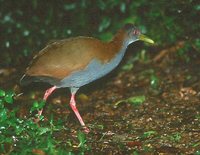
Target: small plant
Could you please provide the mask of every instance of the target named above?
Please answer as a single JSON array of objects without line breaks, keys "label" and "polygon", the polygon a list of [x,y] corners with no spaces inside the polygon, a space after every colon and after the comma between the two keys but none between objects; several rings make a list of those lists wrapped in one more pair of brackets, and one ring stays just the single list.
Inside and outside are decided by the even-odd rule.
[{"label": "small plant", "polygon": [[200,150],[198,150],[193,154],[196,155],[200,155]]},{"label": "small plant", "polygon": [[[59,120],[55,122],[53,120],[53,116],[51,117],[49,122],[41,123],[40,126],[34,122],[33,122],[32,118],[24,119],[18,118],[16,114],[18,110],[14,105],[14,100],[13,98],[15,94],[11,91],[5,91],[0,88],[0,154],[8,154],[12,153],[17,154],[73,154],[73,145],[70,139],[66,139],[64,142],[54,138],[55,132],[60,132],[63,130],[67,130],[63,126],[63,122]],[[79,154],[84,154],[84,152],[89,150],[89,148],[86,144],[86,137],[82,132],[78,132],[77,136],[79,141],[78,150]],[[32,106],[30,110],[31,113],[40,109],[44,106],[44,101],[38,102],[35,101]],[[62,148],[63,143],[65,143],[66,148]],[[77,148],[76,151],[77,153]]]},{"label": "small plant", "polygon": [[152,130],[150,131],[144,132],[142,136],[140,137],[143,138],[150,138],[152,136],[156,135],[158,133],[156,131]]},{"label": "small plant", "polygon": [[[43,100],[39,102],[38,101],[34,101],[33,104],[33,106],[31,108],[30,113],[34,113],[33,112],[41,110],[45,105],[45,101]],[[44,119],[44,116],[43,115],[39,115],[39,119],[40,121]],[[38,118],[38,114],[37,113],[35,117]]]},{"label": "small plant", "polygon": [[180,141],[182,137],[181,138],[181,133],[175,132],[177,133],[175,133],[170,136],[169,137],[171,141],[176,142],[180,142]]},{"label": "small plant", "polygon": [[[5,92],[5,91],[0,89],[0,135],[1,133],[0,140],[0,147],[2,151],[2,153],[6,152],[6,147],[11,149],[12,147],[9,145],[17,141],[16,136],[18,134],[21,132],[18,125],[19,124],[21,123],[21,120],[14,117],[16,112],[16,110],[9,111],[9,109],[5,107],[13,104],[13,99],[14,93],[12,92]],[[12,130],[9,130],[10,129]]]},{"label": "small plant", "polygon": [[120,103],[125,102],[126,102],[133,105],[137,106],[140,105],[145,102],[146,99],[144,95],[140,95],[142,96],[137,96],[131,97],[127,99],[123,100],[121,100],[115,103],[115,107],[117,107]]},{"label": "small plant", "polygon": [[87,142],[85,134],[83,132],[79,131],[77,134],[79,142],[78,148],[80,148],[81,154],[84,154],[85,151],[89,150],[89,148],[86,143]]},{"label": "small plant", "polygon": [[159,85],[159,79],[155,74],[151,74],[150,78],[150,82],[151,88],[156,89],[158,89]]}]

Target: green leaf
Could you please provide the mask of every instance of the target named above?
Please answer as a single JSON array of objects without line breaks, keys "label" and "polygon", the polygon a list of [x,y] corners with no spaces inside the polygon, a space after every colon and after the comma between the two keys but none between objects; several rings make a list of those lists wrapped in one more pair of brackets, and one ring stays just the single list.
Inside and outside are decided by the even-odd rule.
[{"label": "green leaf", "polygon": [[99,35],[99,38],[104,41],[110,41],[112,39],[113,35],[111,32],[105,32],[107,33],[103,33]]},{"label": "green leaf", "polygon": [[126,2],[125,4],[124,2],[120,4],[120,11],[123,13],[127,12],[126,11]]},{"label": "green leaf", "polygon": [[66,4],[65,3],[64,8],[66,11],[73,10],[76,8],[76,3],[69,3],[71,4]]},{"label": "green leaf", "polygon": [[32,109],[33,108],[36,110],[42,109],[44,107],[45,103],[45,101],[39,101],[41,102],[35,101],[34,101]]},{"label": "green leaf", "polygon": [[133,63],[128,63],[122,66],[122,70],[127,71],[131,70],[134,66]]},{"label": "green leaf", "polygon": [[148,132],[144,132],[143,136],[145,137],[143,138],[147,138],[151,136],[152,135],[154,135],[158,133],[155,131],[146,131]]},{"label": "green leaf", "polygon": [[34,108],[38,108],[39,107],[39,103],[36,101],[34,101],[33,106]]},{"label": "green leaf", "polygon": [[12,102],[13,104],[13,97],[12,96],[7,94],[4,98],[4,99],[6,102],[11,104]]},{"label": "green leaf", "polygon": [[[30,110],[30,113],[34,112],[32,111],[37,111],[41,110],[44,106],[45,105],[45,101],[43,101],[37,102],[39,101],[34,101],[32,106]],[[36,116],[37,118],[38,116],[40,120],[43,120],[44,118],[44,116],[40,115],[40,117],[37,113]]]},{"label": "green leaf", "polygon": [[98,0],[97,3],[99,5],[97,5],[101,10],[105,10],[106,6],[105,2],[101,0]]},{"label": "green leaf", "polygon": [[50,131],[51,131],[51,129],[47,127],[40,127],[38,131],[38,134],[41,135],[42,135]]},{"label": "green leaf", "polygon": [[7,115],[7,110],[5,109],[1,109],[0,112],[0,122],[4,121],[8,118]]},{"label": "green leaf", "polygon": [[200,39],[199,38],[194,41],[195,43],[195,45],[198,51],[200,51]]},{"label": "green leaf", "polygon": [[7,94],[4,96],[4,100],[8,103],[10,104],[13,103],[13,99],[14,93],[13,91],[9,91],[5,93]]},{"label": "green leaf", "polygon": [[84,147],[84,145],[86,141],[86,137],[84,133],[80,131],[78,131],[78,136],[77,134],[79,141],[79,147]]},{"label": "green leaf", "polygon": [[25,129],[24,127],[17,125],[15,127],[15,131],[16,135],[20,135]]},{"label": "green leaf", "polygon": [[114,104],[115,108],[120,104],[123,102],[125,102],[126,104],[126,102],[131,104],[134,105],[139,105],[143,103],[146,99],[144,95],[140,95],[142,96],[137,96],[131,97],[127,99],[121,100],[117,102]]},{"label": "green leaf", "polygon": [[174,142],[179,142],[181,139],[182,138],[181,133],[175,132],[177,133],[175,133],[170,136],[170,140]]},{"label": "green leaf", "polygon": [[108,28],[108,27],[111,23],[111,19],[107,17],[104,17],[102,21],[99,26],[98,31],[101,32],[105,29]]},{"label": "green leaf", "polygon": [[136,150],[135,152],[134,150],[133,155],[139,155],[139,154]]},{"label": "green leaf", "polygon": [[195,8],[197,11],[200,11],[200,5],[196,5]]},{"label": "green leaf", "polygon": [[6,91],[6,95],[13,97],[15,94],[12,90],[7,92]]},{"label": "green leaf", "polygon": [[159,80],[157,76],[153,74],[152,74],[150,78],[150,82],[151,86],[153,89],[157,89],[159,85]]},{"label": "green leaf", "polygon": [[139,105],[143,103],[146,99],[144,95],[140,96],[136,96],[128,98],[126,101],[130,103],[130,104]]},{"label": "green leaf", "polygon": [[4,103],[3,99],[0,99],[0,109],[4,108]]},{"label": "green leaf", "polygon": [[0,97],[4,97],[6,93],[5,92],[5,91],[0,89]]},{"label": "green leaf", "polygon": [[200,155],[200,150],[198,150],[193,154],[196,155]]},{"label": "green leaf", "polygon": [[39,104],[36,100],[35,102],[34,100],[33,105],[30,110],[30,112],[32,112],[39,109],[38,106],[39,108]]}]

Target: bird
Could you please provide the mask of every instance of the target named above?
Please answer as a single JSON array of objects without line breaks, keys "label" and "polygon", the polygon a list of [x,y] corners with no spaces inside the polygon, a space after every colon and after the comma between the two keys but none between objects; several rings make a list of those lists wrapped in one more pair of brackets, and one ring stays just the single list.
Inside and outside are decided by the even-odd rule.
[{"label": "bird", "polygon": [[[105,42],[95,38],[82,36],[74,37],[56,41],[46,45],[43,49],[36,54],[30,64],[26,69],[25,73],[20,80],[21,85],[32,83],[30,82],[44,82],[48,83],[53,86],[46,90],[43,99],[45,103],[48,98],[56,89],[68,87],[70,89],[71,95],[70,101],[69,103],[71,107],[79,121],[85,133],[89,133],[90,129],[86,126],[76,106],[75,96],[77,92],[81,87],[94,81],[104,76],[116,68],[123,58],[127,48],[129,44],[139,40],[152,44],[154,43],[154,41],[142,33],[135,25],[131,23],[127,23],[119,29],[112,39],[111,41]],[[42,114],[43,108],[38,111],[39,116]]]}]

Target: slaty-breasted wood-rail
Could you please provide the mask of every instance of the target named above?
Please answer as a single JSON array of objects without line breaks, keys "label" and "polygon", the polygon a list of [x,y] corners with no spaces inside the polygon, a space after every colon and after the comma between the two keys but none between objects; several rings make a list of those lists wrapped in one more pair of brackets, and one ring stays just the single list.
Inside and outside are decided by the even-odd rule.
[{"label": "slaty-breasted wood-rail", "polygon": [[[71,91],[71,96],[70,105],[72,109],[76,115],[80,123],[84,128],[84,132],[89,132],[89,129],[86,127],[84,122],[76,107],[75,95],[79,88],[93,81],[98,79],[112,71],[119,64],[123,57],[125,53],[127,46],[132,43],[136,41],[141,40],[150,43],[155,43],[151,39],[142,34],[139,29],[132,24],[126,24],[119,30],[110,42],[103,42],[95,38],[89,37],[85,37],[81,36],[62,40],[53,42],[54,43],[49,44],[44,48],[34,57],[32,62],[27,69],[25,75],[21,78],[21,83],[26,83],[35,81],[38,82],[46,82],[52,85],[52,87],[48,89],[44,95],[43,99],[46,101],[48,97],[55,89],[64,87],[68,87]],[[42,111],[43,110],[39,111],[39,115],[41,115]]]}]

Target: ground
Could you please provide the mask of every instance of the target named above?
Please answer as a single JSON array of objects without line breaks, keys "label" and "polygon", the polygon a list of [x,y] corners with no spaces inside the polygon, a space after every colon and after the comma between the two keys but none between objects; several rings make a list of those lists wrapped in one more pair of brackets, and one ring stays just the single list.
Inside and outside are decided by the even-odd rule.
[{"label": "ground", "polygon": [[[131,53],[129,52],[120,66],[113,72],[109,75],[89,85],[82,88],[77,95],[77,106],[86,124],[92,131],[86,137],[88,149],[84,154],[176,154],[198,154],[200,150],[200,85],[199,58],[193,58],[188,62],[179,57],[174,53],[168,54],[156,61],[150,61],[157,55],[152,53],[150,60],[146,62],[138,61],[134,62],[134,66],[127,70],[122,69],[130,59]],[[51,114],[54,114],[54,120],[61,118],[69,130],[56,132],[54,136],[63,141],[68,138],[73,140],[74,146],[75,153],[78,144],[77,137],[77,131],[82,129],[80,126],[68,104],[70,93],[65,89],[59,89],[49,99],[44,111],[44,115],[47,121]],[[32,84],[29,86],[22,87],[16,84],[19,79],[19,75],[16,76],[16,69],[13,69],[9,75],[10,84],[1,83],[4,88],[14,86],[18,92],[24,93],[16,98],[17,103],[29,103],[34,99],[41,99],[45,89],[49,87],[48,85],[42,85]],[[29,104],[25,106],[21,105],[20,116],[28,115]],[[145,100],[131,103],[131,97],[142,98]]]}]

